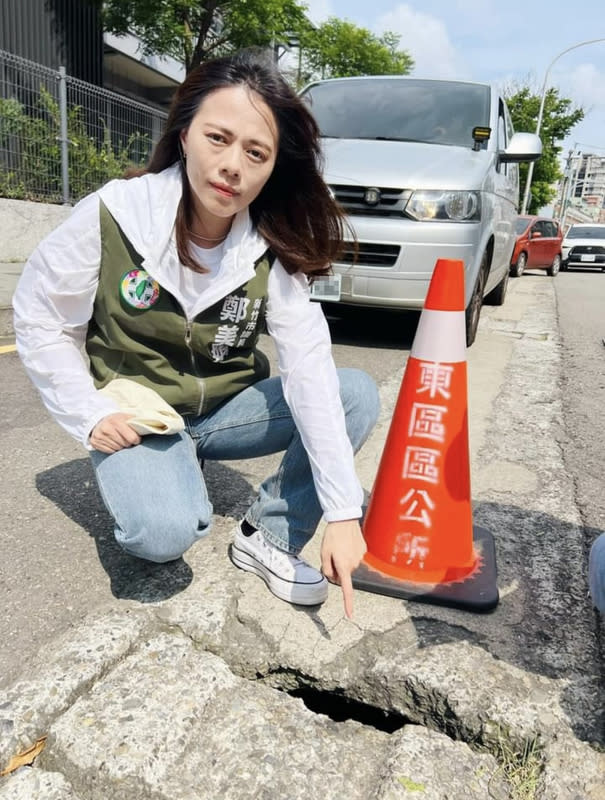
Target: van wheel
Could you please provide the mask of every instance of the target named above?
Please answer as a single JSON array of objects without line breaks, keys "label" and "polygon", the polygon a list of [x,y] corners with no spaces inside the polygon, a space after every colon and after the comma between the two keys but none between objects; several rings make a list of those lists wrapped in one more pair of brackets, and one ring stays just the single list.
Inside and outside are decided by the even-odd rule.
[{"label": "van wheel", "polygon": [[518,257],[516,264],[512,266],[511,273],[513,277],[521,277],[525,269],[527,261],[527,256],[525,252],[521,252]]},{"label": "van wheel", "polygon": [[490,291],[484,300],[485,304],[496,306],[500,306],[504,304],[505,299],[508,286],[509,276],[509,272],[507,271],[502,279],[494,289]]},{"label": "van wheel", "polygon": [[551,265],[547,268],[547,272],[549,276],[555,277],[559,273],[561,266],[561,258],[560,254],[557,254],[554,259]]},{"label": "van wheel", "polygon": [[485,286],[487,270],[487,254],[484,253],[474,289],[468,305],[465,312],[466,334],[466,341],[467,347],[471,346],[475,340],[483,299],[483,291]]}]

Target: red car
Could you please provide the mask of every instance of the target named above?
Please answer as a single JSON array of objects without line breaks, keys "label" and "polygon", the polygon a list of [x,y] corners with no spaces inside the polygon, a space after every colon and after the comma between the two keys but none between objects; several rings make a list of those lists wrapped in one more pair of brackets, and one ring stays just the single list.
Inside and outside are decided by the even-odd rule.
[{"label": "red car", "polygon": [[520,277],[526,269],[546,269],[549,275],[554,276],[559,272],[561,265],[561,246],[563,237],[560,225],[556,220],[537,216],[518,216],[516,223],[517,238],[511,259],[511,276]]}]

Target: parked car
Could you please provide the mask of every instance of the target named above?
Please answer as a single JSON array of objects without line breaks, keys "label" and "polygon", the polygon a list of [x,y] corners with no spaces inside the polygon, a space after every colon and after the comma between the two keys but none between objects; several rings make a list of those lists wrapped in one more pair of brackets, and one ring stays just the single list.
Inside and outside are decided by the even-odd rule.
[{"label": "parked car", "polygon": [[572,224],[564,236],[562,244],[562,269],[567,270],[569,266],[590,267],[599,268],[605,272],[605,224]]},{"label": "parked car", "polygon": [[556,276],[560,270],[562,258],[562,243],[563,235],[559,224],[556,220],[537,216],[524,215],[517,217],[516,226],[517,237],[511,260],[511,276],[520,277],[526,268],[533,268],[546,269],[549,275]]},{"label": "parked car", "polygon": [[469,346],[475,338],[482,302],[503,303],[508,282],[518,203],[518,162],[536,160],[541,153],[541,140],[533,133],[514,133],[505,100],[495,87],[479,83],[422,79],[398,76],[369,76],[318,81],[302,90],[321,129],[325,161],[324,178],[348,215],[358,242],[357,255],[351,245],[334,267],[334,277],[314,283],[314,297],[346,305],[413,309],[422,307],[437,258],[462,259],[465,266],[466,335]]}]

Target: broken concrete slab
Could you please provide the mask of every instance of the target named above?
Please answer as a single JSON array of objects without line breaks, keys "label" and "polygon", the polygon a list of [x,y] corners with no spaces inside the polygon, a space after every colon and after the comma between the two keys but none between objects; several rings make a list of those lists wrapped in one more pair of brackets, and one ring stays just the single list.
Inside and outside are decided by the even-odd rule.
[{"label": "broken concrete slab", "polygon": [[96,619],[78,629],[75,637],[70,634],[63,637],[42,653],[39,662],[39,672],[28,679],[23,679],[6,691],[0,693],[0,769],[5,766],[11,756],[26,749],[47,731],[53,720],[70,707],[80,694],[93,684],[108,668],[125,656],[140,636],[148,623],[148,618],[142,611],[129,614],[112,613]]},{"label": "broken concrete slab", "polygon": [[37,768],[23,767],[4,780],[0,779],[0,800],[81,800],[68,782],[59,772],[48,772]]},{"label": "broken concrete slab", "polygon": [[564,735],[556,735],[545,745],[543,756],[544,767],[537,790],[537,800],[601,800],[605,795],[605,751],[596,752],[586,744]]},{"label": "broken concrete slab", "polygon": [[48,746],[39,761],[45,769],[60,769],[86,800],[203,800],[277,797],[292,800],[314,797],[347,797],[355,800],[404,797],[420,784],[427,798],[461,797],[484,798],[487,785],[501,786],[494,798],[508,797],[500,766],[491,755],[474,753],[467,745],[415,726],[406,726],[396,737],[355,721],[333,722],[327,715],[311,713],[300,700],[261,684],[236,677],[222,659],[201,650],[179,632],[164,633],[145,643],[104,676],[51,726]]},{"label": "broken concrete slab", "polygon": [[390,746],[391,750],[385,770],[386,774],[375,796],[375,800],[442,800],[446,798],[472,800],[506,800],[510,795],[511,788],[506,780],[502,769],[493,757],[484,753],[476,753],[461,742],[453,741],[446,736],[419,726],[409,725],[392,735]]},{"label": "broken concrete slab", "polygon": [[[387,736],[354,722],[342,727],[307,710],[301,701],[236,677],[220,658],[199,650],[188,638],[173,634],[163,634],[148,642],[99,681],[93,689],[58,720],[50,730],[51,745],[40,761],[47,768],[60,768],[83,794],[93,800],[116,800],[179,799],[263,797],[303,798],[322,795],[322,786],[338,783],[343,794],[352,798],[367,798],[378,775],[381,750],[387,749]],[[376,764],[368,770],[368,753]]]}]

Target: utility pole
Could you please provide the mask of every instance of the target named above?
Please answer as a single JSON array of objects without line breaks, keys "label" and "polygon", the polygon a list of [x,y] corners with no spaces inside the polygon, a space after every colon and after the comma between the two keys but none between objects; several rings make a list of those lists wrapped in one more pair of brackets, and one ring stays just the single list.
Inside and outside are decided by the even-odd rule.
[{"label": "utility pole", "polygon": [[569,150],[560,187],[559,196],[553,215],[556,219],[561,219],[566,202],[566,199],[571,179],[572,154],[574,153],[576,145],[574,144],[574,148]]}]

